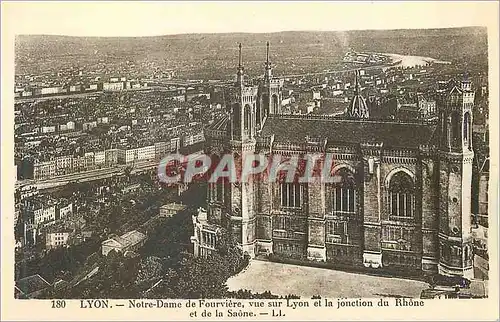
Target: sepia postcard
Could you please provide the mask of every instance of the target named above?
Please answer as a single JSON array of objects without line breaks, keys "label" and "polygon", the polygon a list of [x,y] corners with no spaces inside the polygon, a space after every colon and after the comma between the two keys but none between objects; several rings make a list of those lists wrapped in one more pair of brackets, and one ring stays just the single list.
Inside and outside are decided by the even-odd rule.
[{"label": "sepia postcard", "polygon": [[437,1],[417,2],[143,2],[40,2],[2,1],[2,119],[1,320],[71,321],[124,320],[150,321],[235,320],[243,321],[342,320],[442,320],[495,321],[499,319],[498,273],[498,10],[498,2]]}]

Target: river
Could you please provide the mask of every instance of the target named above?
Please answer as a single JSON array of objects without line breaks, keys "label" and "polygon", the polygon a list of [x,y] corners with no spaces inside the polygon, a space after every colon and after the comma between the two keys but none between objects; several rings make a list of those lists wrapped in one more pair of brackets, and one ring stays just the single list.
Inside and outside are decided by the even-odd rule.
[{"label": "river", "polygon": [[445,61],[440,60],[428,57],[404,55],[388,53],[379,53],[382,55],[388,56],[394,61],[402,61],[394,66],[395,67],[401,67],[408,68],[406,67],[425,66],[431,64],[429,63],[442,64],[451,64],[451,62]]}]

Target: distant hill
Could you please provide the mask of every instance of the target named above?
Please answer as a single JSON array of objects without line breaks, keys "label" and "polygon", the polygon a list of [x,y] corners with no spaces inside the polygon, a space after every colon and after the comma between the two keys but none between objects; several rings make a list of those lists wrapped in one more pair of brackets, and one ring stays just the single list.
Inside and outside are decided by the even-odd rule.
[{"label": "distant hill", "polygon": [[242,33],[172,35],[149,37],[84,37],[33,35],[21,35],[16,37],[16,73],[34,72],[34,70],[60,66],[93,64],[100,62],[107,64],[117,64],[124,61],[139,62],[153,62],[163,68],[175,68],[193,72],[214,69],[221,73],[233,72],[237,59],[237,43],[243,43],[243,57],[245,66],[248,71],[260,70],[265,57],[265,44],[268,40],[271,44],[271,60],[277,64],[276,71],[287,72],[313,68],[322,69],[337,61],[347,50],[385,52],[426,56],[446,60],[487,60],[487,35],[486,28],[480,27],[413,30],[377,30],[336,32],[292,31],[262,34]]}]

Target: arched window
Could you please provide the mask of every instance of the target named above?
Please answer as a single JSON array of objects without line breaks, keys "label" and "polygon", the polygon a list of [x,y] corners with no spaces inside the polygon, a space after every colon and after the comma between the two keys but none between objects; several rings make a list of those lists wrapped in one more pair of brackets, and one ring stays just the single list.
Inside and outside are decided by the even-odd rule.
[{"label": "arched window", "polygon": [[272,109],[273,113],[278,113],[278,98],[276,94],[275,93],[272,97]]},{"label": "arched window", "polygon": [[333,213],[355,213],[357,209],[356,204],[357,193],[356,192],[356,184],[355,179],[353,173],[349,169],[345,168],[341,168],[335,175],[338,179],[333,188]]},{"label": "arched window", "polygon": [[247,131],[250,129],[251,125],[251,107],[247,104],[244,109],[244,130]]},{"label": "arched window", "polygon": [[241,128],[240,126],[241,120],[241,110],[240,105],[236,103],[237,104],[233,104],[232,108],[233,126],[234,132],[235,134],[239,132]]},{"label": "arched window", "polygon": [[468,146],[470,149],[470,133],[471,121],[469,112],[466,112],[464,115],[463,132],[464,144]]},{"label": "arched window", "polygon": [[390,215],[396,217],[402,217],[409,218],[413,217],[414,191],[414,186],[412,178],[406,173],[401,171],[392,176],[389,186],[389,197]]}]

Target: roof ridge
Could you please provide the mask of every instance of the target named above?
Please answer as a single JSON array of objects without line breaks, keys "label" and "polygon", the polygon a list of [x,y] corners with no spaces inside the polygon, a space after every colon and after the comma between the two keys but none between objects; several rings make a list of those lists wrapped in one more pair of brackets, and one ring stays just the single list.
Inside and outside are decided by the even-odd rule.
[{"label": "roof ridge", "polygon": [[282,119],[297,120],[326,120],[346,122],[359,123],[378,123],[391,124],[414,125],[435,125],[434,122],[423,120],[416,120],[412,122],[407,120],[401,121],[402,120],[384,119],[362,119],[346,118],[339,116],[335,115],[317,114],[301,114],[297,115],[291,114],[274,114],[267,117],[270,118]]},{"label": "roof ridge", "polygon": [[421,145],[429,144],[435,136],[437,124],[429,122],[409,123],[358,120],[323,118],[311,117],[282,116],[271,118],[270,123],[266,122],[262,130],[263,137],[274,133],[277,141],[288,141],[303,142],[305,137],[310,136],[324,136],[336,142],[344,141],[350,144],[357,144],[369,141],[383,141],[387,146],[417,148]]}]

